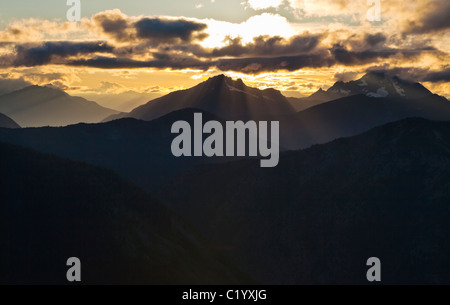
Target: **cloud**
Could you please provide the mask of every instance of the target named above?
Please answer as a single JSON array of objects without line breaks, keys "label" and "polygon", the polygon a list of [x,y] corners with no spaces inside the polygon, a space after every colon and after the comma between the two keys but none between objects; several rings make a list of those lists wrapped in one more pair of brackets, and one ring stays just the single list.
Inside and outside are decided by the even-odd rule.
[{"label": "cloud", "polygon": [[[80,42],[60,41],[58,42],[45,42],[37,44],[35,43],[19,44],[15,46],[15,55],[13,60],[9,65],[16,66],[36,66],[49,64],[57,57],[66,58],[64,57],[90,54],[100,52],[112,52],[114,48],[103,42]],[[11,60],[11,56],[4,58]],[[5,65],[8,64],[4,62],[1,64]],[[2,62],[1,57],[0,62]]]},{"label": "cloud", "polygon": [[126,58],[116,58],[100,56],[88,59],[78,59],[69,61],[65,64],[69,66],[88,67],[106,69],[142,68],[171,69],[175,70],[182,69],[194,69],[207,70],[212,65],[211,62],[203,61],[187,56],[173,56],[165,55],[160,58],[146,61],[143,61]]},{"label": "cloud", "polygon": [[406,80],[421,82],[441,83],[442,82],[450,82],[450,67],[447,66],[441,67],[441,70],[432,70],[428,68],[406,67],[398,67],[392,68],[387,65],[382,66],[376,66],[368,68],[367,71],[382,71],[390,75],[394,76],[398,76]]},{"label": "cloud", "polygon": [[184,42],[189,42],[195,39],[202,39],[206,38],[205,33],[199,33],[207,28],[207,24],[187,20],[185,19],[177,19],[147,18],[143,18],[135,23],[134,26],[137,31],[137,36],[140,38],[163,41],[163,42],[180,40]]},{"label": "cloud", "polygon": [[403,21],[403,33],[408,34],[421,34],[444,31],[450,29],[450,1],[446,0],[430,0],[428,1],[423,1],[419,3],[416,9],[416,13],[413,18],[409,17]]},{"label": "cloud", "polygon": [[136,42],[141,43],[145,42],[153,46],[156,46],[162,43],[190,42],[194,40],[203,40],[208,36],[203,32],[208,26],[204,23],[184,18],[154,17],[130,17],[124,14],[120,10],[116,9],[98,13],[92,18],[93,24],[93,28],[98,32],[118,42]]},{"label": "cloud", "polygon": [[203,49],[202,53],[194,53],[194,54],[207,57],[217,57],[232,56],[236,57],[249,56],[268,56],[273,55],[277,56],[288,55],[295,55],[309,52],[315,49],[324,35],[320,34],[311,34],[307,32],[294,36],[288,39],[278,36],[267,36],[269,35],[255,37],[252,43],[244,44],[241,37],[234,38],[228,37],[227,39],[227,45],[221,48],[215,48],[206,52]]},{"label": "cloud", "polygon": [[428,82],[450,82],[450,68],[446,68],[445,70],[439,71],[432,71],[427,73],[422,79],[423,81]]},{"label": "cloud", "polygon": [[361,15],[366,14],[368,7],[365,1],[343,0],[288,0],[288,2],[297,15],[307,17],[341,16],[352,15],[358,14]]},{"label": "cloud", "polygon": [[416,49],[403,49],[391,48],[385,47],[377,49],[368,49],[360,51],[355,51],[349,50],[340,43],[336,43],[330,50],[333,56],[337,63],[348,66],[361,65],[367,64],[373,62],[377,62],[381,60],[385,60],[392,57],[396,57],[406,59],[410,59],[417,58],[424,53],[433,52],[438,51],[431,46],[426,46]]},{"label": "cloud", "polygon": [[[316,27],[303,24],[295,24],[279,14],[264,13],[252,17],[242,23],[234,23],[207,19],[203,20],[181,17],[167,17],[127,16],[117,9],[98,13],[91,18],[83,18],[80,27],[91,35],[72,40],[27,42],[0,41],[0,68],[23,67],[34,67],[52,65],[62,69],[66,67],[79,67],[105,69],[132,69],[149,68],[157,70],[179,70],[188,69],[205,71],[210,69],[255,75],[267,72],[290,71],[333,67],[334,71],[341,71],[345,67],[354,67],[354,71],[362,71],[369,65],[375,65],[383,62],[398,65],[406,65],[413,60],[418,66],[435,65],[448,61],[448,54],[433,46],[440,45],[445,47],[445,40],[435,40],[435,36],[409,35],[405,37],[384,27],[350,27],[343,24],[332,23],[327,27]],[[27,24],[36,32],[38,28],[38,22],[23,22],[10,26],[3,32],[20,37],[27,32],[27,28],[20,25]],[[328,10],[335,7],[337,11],[349,8],[350,2],[345,0],[335,1],[318,0],[318,2],[331,4],[321,10]],[[310,14],[315,2],[306,0],[295,2]],[[31,73],[27,80],[43,83],[45,75],[37,76]],[[418,22],[437,9],[431,9],[427,11],[415,12],[419,17]],[[429,74],[429,80],[446,79],[445,75]],[[399,14],[399,25],[406,20],[402,10]],[[69,86],[74,82],[62,80],[63,84]],[[335,77],[344,78],[350,76],[336,74]],[[397,8],[398,0],[393,0],[393,6]],[[426,3],[441,0],[425,0]],[[52,79],[47,82],[53,82],[62,79]]]},{"label": "cloud", "polygon": [[135,34],[132,30],[128,16],[124,14],[117,9],[112,10],[101,12],[93,16],[92,20],[94,24],[99,32],[104,34],[109,37],[119,42],[124,41],[131,41],[135,39]]},{"label": "cloud", "polygon": [[271,58],[261,57],[253,58],[231,59],[226,59],[220,60],[215,64],[219,70],[226,71],[235,71],[250,74],[255,74],[280,70],[293,71],[305,68],[309,68],[330,67],[335,63],[334,59],[329,56],[328,52],[324,51],[316,54],[310,54],[294,56],[273,57]]},{"label": "cloud", "polygon": [[283,2],[283,0],[249,0],[245,2],[247,5],[255,10],[259,10],[271,8],[276,8],[280,6]]},{"label": "cloud", "polygon": [[337,81],[341,81],[346,82],[356,79],[357,77],[360,73],[352,71],[344,71],[346,72],[341,72],[335,73],[334,77]]},{"label": "cloud", "polygon": [[54,81],[60,81],[64,79],[67,83],[69,81],[69,77],[64,73],[57,72],[47,73],[42,73],[27,71],[26,70],[25,75],[26,79],[31,82],[40,84],[45,83],[50,83]]},{"label": "cloud", "polygon": [[364,40],[366,44],[372,47],[373,47],[386,42],[387,38],[386,35],[380,32],[379,33],[373,34],[366,34]]},{"label": "cloud", "polygon": [[45,85],[47,87],[58,89],[63,91],[70,90],[75,90],[79,88],[77,87],[71,87],[64,83],[64,82],[57,80]]}]

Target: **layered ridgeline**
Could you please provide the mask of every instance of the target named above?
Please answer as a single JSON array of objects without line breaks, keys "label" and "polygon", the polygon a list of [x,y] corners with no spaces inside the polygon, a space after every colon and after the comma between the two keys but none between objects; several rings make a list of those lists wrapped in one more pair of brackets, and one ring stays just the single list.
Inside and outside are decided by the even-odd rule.
[{"label": "layered ridgeline", "polygon": [[0,112],[10,117],[22,127],[63,126],[82,122],[89,123],[96,123],[110,115],[119,113],[118,111],[106,108],[80,97],[73,97],[63,91],[56,88],[47,86],[43,87],[39,86],[29,86],[22,89],[6,94],[0,96]]},{"label": "layered ridgeline", "polygon": [[450,284],[450,123],[434,122],[422,119],[408,119],[380,127],[353,138],[342,139],[301,151],[282,153],[278,167],[262,170],[256,160],[202,166],[181,175],[160,189],[158,198],[175,209],[207,236],[211,246],[230,256],[244,270],[259,281],[272,284],[366,284],[367,258],[378,257],[382,264],[382,284]]},{"label": "layered ridgeline", "polygon": [[450,120],[450,101],[432,93],[420,84],[400,79],[382,72],[370,72],[358,80],[349,82],[338,82],[326,91],[321,90],[306,99],[287,99],[278,91],[272,89],[260,90],[246,86],[241,80],[234,80],[222,75],[214,77],[190,89],[171,93],[137,108],[129,113],[110,117],[106,120],[128,117],[144,120],[151,120],[176,110],[190,108],[203,110],[228,120],[280,120],[280,146],[289,149],[297,149],[306,148],[314,144],[325,143],[341,137],[353,136],[380,125],[410,117],[420,117],[433,120]]},{"label": "layered ridgeline", "polygon": [[[172,124],[177,121],[182,120],[194,125],[194,114],[203,111],[196,109],[184,109],[149,122],[135,119],[122,119],[100,124],[80,124],[57,128],[27,128],[16,130],[0,129],[0,141],[16,144],[75,160],[79,160],[113,169],[118,173],[143,188],[152,189],[170,177],[182,170],[200,163],[231,160],[223,157],[215,158],[198,157],[192,158],[177,158],[173,156],[171,149],[172,142],[176,135],[171,133]],[[221,121],[221,119],[208,113],[203,112],[203,121],[216,120]]]},{"label": "layered ridgeline", "polygon": [[[81,124],[60,128],[45,128],[14,130],[0,129],[0,140],[17,144],[76,160],[80,160],[110,168],[142,187],[149,189],[156,187],[162,182],[181,171],[194,165],[214,161],[225,161],[227,159],[198,157],[186,158],[175,158],[171,151],[171,144],[175,136],[171,131],[172,123],[181,120],[189,122],[193,126],[194,112],[202,112],[204,122],[211,120],[224,121],[225,117],[214,115],[199,109],[184,108],[150,121],[144,121],[131,118],[116,120],[100,124]],[[431,93],[421,85],[398,80],[394,84],[394,78],[381,73],[370,73],[358,81],[351,82],[346,92],[353,88],[365,88],[366,94],[354,90],[355,95],[323,103],[300,112],[281,115],[260,114],[280,121],[280,148],[294,149],[305,148],[315,144],[328,142],[341,137],[352,136],[389,122],[411,117],[419,117],[436,120],[450,120],[450,103],[447,99]],[[160,99],[168,99],[172,96],[180,96],[185,93],[191,103],[198,100],[193,96],[199,96],[198,89],[202,92],[221,92],[225,95],[234,94],[243,98],[241,102],[246,104],[244,97],[249,93],[256,95],[274,91],[263,91],[247,87],[240,82],[219,75],[187,91],[176,92]],[[163,107],[166,112],[172,110],[171,104],[179,100],[175,99],[166,102],[156,102],[154,106],[151,102],[135,111],[148,107]],[[385,97],[369,97],[370,93],[379,91],[377,86],[382,86],[389,94]],[[276,92],[280,102],[270,101],[276,104],[286,105],[283,97]],[[163,112],[144,112],[150,117],[156,117]],[[291,111],[288,107],[274,107],[280,111]],[[204,105],[214,104],[211,99]],[[241,91],[231,90],[240,86]],[[347,83],[339,83],[341,87],[345,87]],[[222,98],[220,105],[227,102]],[[256,104],[258,100],[250,100]],[[264,112],[269,109],[263,107]],[[405,95],[400,97],[399,92]]]},{"label": "layered ridgeline", "polygon": [[5,115],[0,113],[0,128],[11,128],[15,129],[16,128],[20,128],[20,126],[13,120],[7,116]]},{"label": "layered ridgeline", "polygon": [[242,80],[234,80],[223,75],[219,75],[211,78],[190,89],[178,91],[169,94],[151,101],[144,105],[138,107],[129,113],[112,116],[106,120],[112,120],[120,118],[129,117],[144,120],[152,120],[177,110],[189,108],[199,109],[229,120],[269,120],[275,116],[280,115],[291,114],[295,112],[287,99],[279,91],[272,89],[261,90],[247,86]]},{"label": "layered ridgeline", "polygon": [[204,242],[180,217],[139,189],[108,170],[39,153],[7,144],[0,144],[0,173],[2,177],[0,184],[1,209],[0,220],[0,284],[66,284],[67,258],[78,257],[81,261],[81,279],[83,284],[233,284],[249,282],[229,262],[204,246]]},{"label": "layered ridgeline", "polygon": [[432,93],[421,84],[404,80],[398,77],[381,72],[369,72],[359,80],[347,82],[337,82],[326,91],[320,90],[308,98],[291,100],[295,109],[305,109],[293,115],[279,117],[281,129],[280,140],[284,147],[292,149],[307,148],[314,144],[326,143],[335,139],[359,134],[377,126],[407,118],[418,117],[434,120],[450,120],[450,102],[445,98]]}]

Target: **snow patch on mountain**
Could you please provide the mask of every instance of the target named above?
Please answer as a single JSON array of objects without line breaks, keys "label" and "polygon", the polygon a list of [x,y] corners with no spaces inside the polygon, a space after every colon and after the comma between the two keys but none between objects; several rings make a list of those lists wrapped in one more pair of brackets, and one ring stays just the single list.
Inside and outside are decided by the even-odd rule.
[{"label": "snow patch on mountain", "polygon": [[400,87],[397,81],[393,81],[392,83],[394,88],[399,95],[402,96],[406,96],[404,89]]},{"label": "snow patch on mountain", "polygon": [[383,88],[379,88],[376,93],[372,92],[367,93],[366,96],[370,97],[381,98],[387,97],[389,94],[385,87],[381,87]]},{"label": "snow patch on mountain", "polygon": [[361,83],[357,85],[359,86],[368,86],[368,83],[364,80],[360,80],[361,82]]},{"label": "snow patch on mountain", "polygon": [[240,92],[246,94],[257,98],[258,96],[255,95],[244,91],[244,90],[239,89],[228,84],[226,84],[229,90],[232,91]]}]

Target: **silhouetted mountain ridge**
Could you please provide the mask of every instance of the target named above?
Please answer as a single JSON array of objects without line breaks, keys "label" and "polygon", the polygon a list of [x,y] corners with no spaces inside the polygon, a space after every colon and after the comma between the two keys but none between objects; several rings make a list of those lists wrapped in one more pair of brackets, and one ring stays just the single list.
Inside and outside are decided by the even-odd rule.
[{"label": "silhouetted mountain ridge", "polygon": [[151,101],[144,105],[138,107],[129,113],[109,117],[107,120],[111,120],[126,117],[131,117],[144,120],[152,120],[174,111],[186,108],[193,108],[202,110],[216,115],[226,119],[235,120],[239,119],[246,120],[252,120],[269,119],[273,116],[294,113],[293,109],[286,98],[278,91],[274,89],[261,90],[247,86],[241,79],[235,80],[224,75],[218,75],[207,80],[189,89],[177,91]]}]

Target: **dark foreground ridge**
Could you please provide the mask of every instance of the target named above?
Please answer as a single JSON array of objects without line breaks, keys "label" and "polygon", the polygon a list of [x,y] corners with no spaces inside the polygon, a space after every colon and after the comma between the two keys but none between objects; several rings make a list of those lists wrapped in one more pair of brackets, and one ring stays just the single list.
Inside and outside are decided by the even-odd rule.
[{"label": "dark foreground ridge", "polygon": [[379,257],[382,264],[382,284],[450,284],[450,123],[429,121],[422,119],[408,119],[380,127],[358,136],[334,141],[328,144],[315,146],[307,150],[282,153],[278,167],[261,170],[256,160],[246,160],[225,164],[204,165],[179,176],[160,190],[159,198],[174,208],[206,235],[211,245],[229,255],[243,270],[263,283],[280,284],[366,284],[367,258]]},{"label": "dark foreground ridge", "polygon": [[225,259],[203,246],[203,242],[180,217],[139,189],[110,171],[83,163],[70,161],[0,142],[0,174],[2,178],[0,184],[0,284],[68,284],[66,277],[67,267],[66,262],[69,257],[80,257],[82,270],[82,284],[233,284],[246,282],[245,278]]}]

